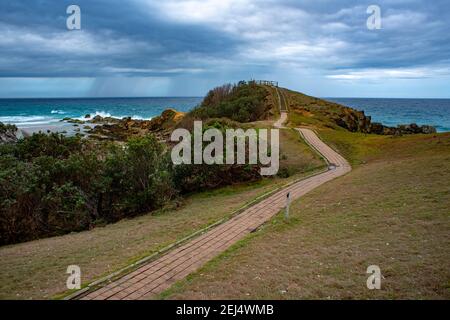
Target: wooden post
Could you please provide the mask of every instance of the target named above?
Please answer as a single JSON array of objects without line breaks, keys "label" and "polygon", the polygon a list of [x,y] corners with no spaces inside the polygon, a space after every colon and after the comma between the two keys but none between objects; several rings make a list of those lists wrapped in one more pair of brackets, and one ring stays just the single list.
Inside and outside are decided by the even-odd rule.
[{"label": "wooden post", "polygon": [[285,219],[287,220],[289,219],[289,215],[290,199],[291,201],[290,197],[290,193],[291,192],[287,193],[286,202],[285,215]]}]

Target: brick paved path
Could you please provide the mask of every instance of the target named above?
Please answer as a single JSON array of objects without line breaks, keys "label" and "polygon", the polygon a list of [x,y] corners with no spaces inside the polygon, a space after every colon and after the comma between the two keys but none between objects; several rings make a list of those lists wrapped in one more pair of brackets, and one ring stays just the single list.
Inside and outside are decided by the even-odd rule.
[{"label": "brick paved path", "polygon": [[132,300],[149,298],[164,291],[177,281],[182,279],[199,268],[204,264],[256,229],[285,207],[287,193],[291,192],[291,199],[296,199],[322,184],[350,171],[351,167],[345,159],[320,140],[312,130],[301,128],[297,130],[301,133],[305,140],[326,158],[328,162],[334,164],[333,168],[324,173],[300,181],[272,195],[224,223],[193,239],[157,259],[142,266],[133,272],[95,291],[88,293],[80,298],[85,300],[98,299],[123,299]]}]

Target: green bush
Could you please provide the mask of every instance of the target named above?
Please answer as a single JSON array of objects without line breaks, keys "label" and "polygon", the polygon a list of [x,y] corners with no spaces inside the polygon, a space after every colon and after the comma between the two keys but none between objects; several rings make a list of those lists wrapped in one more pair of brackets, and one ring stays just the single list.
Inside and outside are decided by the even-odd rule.
[{"label": "green bush", "polygon": [[[20,242],[89,229],[98,224],[108,223],[160,208],[179,193],[189,193],[236,183],[261,179],[258,165],[187,165],[173,166],[165,145],[158,142],[153,135],[131,139],[125,144],[95,142],[77,137],[69,137],[54,133],[46,134],[40,133],[15,141],[9,132],[15,132],[15,127],[0,124],[0,131],[5,134],[0,143],[0,245]],[[221,130],[238,125],[235,121],[248,122],[263,119],[267,111],[265,102],[267,91],[254,83],[241,82],[236,85],[226,85],[210,91],[201,105],[190,113],[183,123],[188,129],[192,129],[193,119],[207,119],[205,130],[210,126]]]},{"label": "green bush", "polygon": [[[101,205],[102,211],[109,210],[108,215],[114,217],[125,213],[128,215],[146,212],[160,207],[174,196],[176,192],[172,183],[171,169],[172,164],[168,153],[165,152],[163,145],[156,141],[152,135],[145,138],[136,138],[130,139],[125,149],[116,145],[112,146],[105,161],[105,173],[103,181],[103,188],[105,189]],[[114,206],[108,205],[114,202]]]},{"label": "green bush", "polygon": [[171,163],[164,147],[152,136],[131,139],[126,145],[93,145],[87,141],[55,134],[36,134],[15,144],[0,145],[0,244],[8,244],[88,229],[100,222],[112,222],[122,218],[160,208],[177,193],[172,182]]},{"label": "green bush", "polygon": [[242,81],[235,85],[227,84],[209,91],[202,104],[191,112],[191,115],[202,119],[211,118],[218,118],[225,117],[240,122],[250,122],[264,119],[266,112],[266,97],[269,93],[262,87],[253,82],[246,82]]},{"label": "green bush", "polygon": [[[238,183],[256,181],[261,179],[259,164],[251,165],[244,164],[244,165],[235,164],[231,165],[222,164],[220,165],[194,164],[193,153],[192,155],[191,164],[184,164],[175,166],[173,170],[173,180],[179,191],[184,194],[211,189]],[[208,119],[203,124],[203,131],[213,128],[220,130],[223,135],[223,141],[225,141],[225,130],[233,128],[240,127],[238,123],[223,118],[221,119]],[[226,150],[223,150],[223,164],[226,160]],[[248,144],[246,144],[247,158],[248,160]],[[203,142],[204,149],[208,142]],[[237,157],[236,150],[235,151],[235,158]],[[194,147],[192,144],[192,151]]]}]

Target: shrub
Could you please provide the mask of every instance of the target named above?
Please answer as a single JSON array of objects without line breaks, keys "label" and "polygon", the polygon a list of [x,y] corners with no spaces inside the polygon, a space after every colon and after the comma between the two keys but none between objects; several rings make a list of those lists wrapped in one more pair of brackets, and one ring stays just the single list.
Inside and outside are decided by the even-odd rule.
[{"label": "shrub", "polygon": [[[224,164],[220,165],[194,164],[182,164],[174,167],[173,172],[173,180],[178,189],[182,193],[191,193],[211,189],[242,182],[247,182],[256,181],[261,179],[260,170],[260,165],[241,165],[237,164],[229,165]],[[238,127],[237,123],[224,118],[222,119],[209,119],[203,123],[203,131],[213,128],[220,130],[223,135],[223,141],[225,141],[225,130]],[[223,150],[223,163],[225,163],[226,155],[226,150]],[[248,158],[248,144],[246,144],[247,160]],[[192,155],[191,163],[194,163],[193,154]],[[209,144],[205,141],[203,147]],[[236,153],[234,158],[237,158]]]},{"label": "shrub", "polygon": [[87,141],[55,134],[37,134],[22,140],[17,144],[0,146],[0,244],[8,244],[88,229],[100,221],[111,222],[128,216],[150,211],[161,207],[176,194],[172,181],[171,164],[163,146],[152,136],[132,139],[124,146],[114,145],[110,146],[98,145],[93,146]]},{"label": "shrub", "polygon": [[253,82],[246,82],[242,81],[235,85],[227,84],[209,91],[201,105],[192,111],[191,115],[202,119],[211,118],[218,118],[225,117],[240,122],[249,122],[261,120],[266,116],[266,97],[268,93],[263,87],[258,85]]},{"label": "shrub", "polygon": [[169,200],[176,194],[172,183],[171,172],[171,163],[169,155],[165,151],[163,145],[156,141],[153,136],[148,136],[144,138],[136,138],[130,139],[125,148],[116,145],[111,147],[105,162],[105,173],[103,183],[104,193],[103,191],[101,206],[103,215],[108,215],[114,217],[120,216],[124,214],[128,215],[146,212],[160,207]]}]

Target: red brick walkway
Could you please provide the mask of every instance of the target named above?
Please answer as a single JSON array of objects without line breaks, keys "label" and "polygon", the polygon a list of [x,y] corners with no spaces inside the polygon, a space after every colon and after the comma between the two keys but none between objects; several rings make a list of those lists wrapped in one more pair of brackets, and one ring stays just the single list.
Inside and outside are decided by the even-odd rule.
[{"label": "red brick walkway", "polygon": [[169,252],[158,259],[142,266],[133,272],[95,291],[88,293],[80,299],[86,300],[97,299],[109,299],[113,300],[124,299],[130,300],[150,298],[155,295],[160,293],[199,268],[207,262],[256,229],[285,207],[287,193],[291,192],[291,199],[296,199],[322,184],[350,171],[351,167],[345,159],[320,140],[312,130],[302,128],[297,129],[308,143],[324,156],[330,162],[336,166],[323,174],[316,175],[296,183],[272,195],[224,223],[212,229],[200,236]]}]

